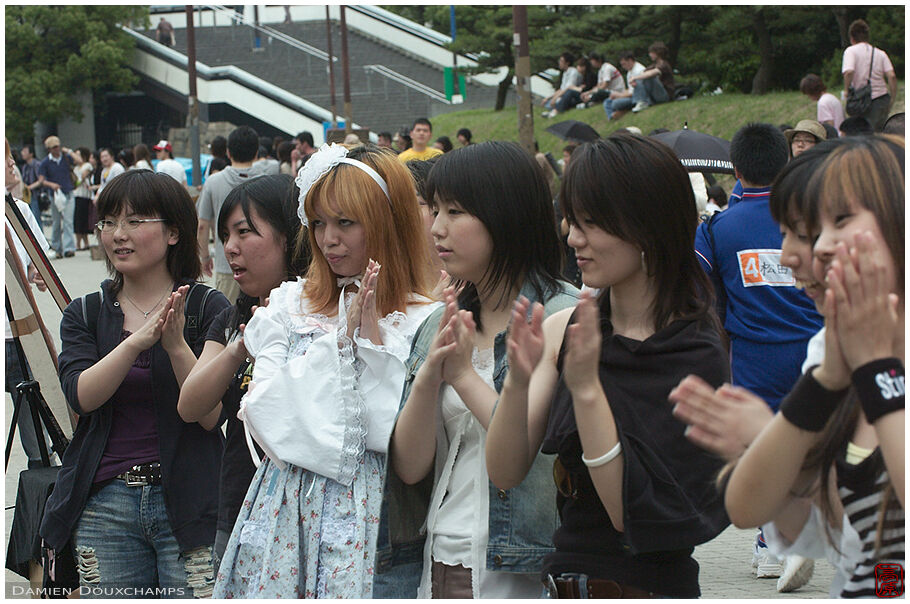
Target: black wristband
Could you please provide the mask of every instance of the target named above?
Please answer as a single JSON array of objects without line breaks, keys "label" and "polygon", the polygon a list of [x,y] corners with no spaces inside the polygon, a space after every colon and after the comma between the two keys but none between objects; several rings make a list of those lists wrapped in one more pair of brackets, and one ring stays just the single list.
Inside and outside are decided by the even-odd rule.
[{"label": "black wristband", "polygon": [[803,430],[814,432],[818,432],[822,430],[838,404],[846,393],[847,389],[832,391],[823,387],[813,376],[814,366],[799,379],[794,387],[783,400],[780,406],[780,412],[790,423]]},{"label": "black wristband", "polygon": [[904,366],[900,359],[892,357],[873,361],[856,369],[852,375],[852,383],[858,395],[868,422],[872,424],[884,415],[905,408],[905,383]]}]

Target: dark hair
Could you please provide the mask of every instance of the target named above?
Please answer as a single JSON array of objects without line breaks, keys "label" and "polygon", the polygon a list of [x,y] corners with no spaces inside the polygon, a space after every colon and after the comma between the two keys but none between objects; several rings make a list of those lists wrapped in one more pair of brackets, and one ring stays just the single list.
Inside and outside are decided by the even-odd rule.
[{"label": "dark hair", "polygon": [[440,156],[436,156],[428,160],[409,160],[405,164],[414,179],[417,195],[425,201],[427,201],[426,190],[426,181],[432,168]]},{"label": "dark hair", "polygon": [[575,62],[576,67],[584,67],[588,72],[590,69],[590,64],[588,58],[584,57],[579,57]]},{"label": "dark hair", "polygon": [[261,145],[260,144],[258,148],[257,157],[260,159],[265,159],[267,158],[269,154],[268,150],[265,146]]},{"label": "dark hair", "polygon": [[[301,224],[297,214],[299,190],[290,175],[281,174],[256,177],[237,186],[226,197],[217,218],[217,234],[222,243],[227,241],[229,231],[226,223],[231,213],[236,207],[240,207],[249,227],[254,233],[261,235],[250,213],[250,208],[254,206],[259,217],[271,226],[272,230],[285,238],[285,257],[286,279],[291,280],[304,273],[310,260],[309,247],[296,245],[301,229]],[[231,317],[230,323],[232,334],[237,332],[240,324],[248,322],[252,315],[252,306],[259,303],[257,298],[242,293],[238,299]]]},{"label": "dark hair", "polygon": [[116,162],[116,157],[113,151],[110,147],[102,147],[98,149],[98,159],[100,163],[100,154],[104,152],[107,152]]},{"label": "dark hair", "polygon": [[589,54],[589,60],[593,60],[597,61],[604,62],[603,56],[601,53],[597,52],[592,52],[590,53]]},{"label": "dark hair", "polygon": [[799,85],[800,92],[809,96],[818,96],[825,92],[826,87],[822,79],[816,74],[811,73],[803,77]]},{"label": "dark hair", "polygon": [[575,55],[568,51],[565,51],[558,56],[565,60],[567,64],[571,66],[575,61]]},{"label": "dark hair", "polygon": [[[677,318],[713,317],[713,287],[693,251],[698,216],[695,198],[688,175],[672,149],[654,139],[620,132],[605,139],[582,144],[574,153],[561,185],[560,202],[565,218],[570,224],[579,225],[579,213],[591,219],[599,228],[642,249],[648,273],[656,287],[652,310],[656,329],[661,329]],[[601,305],[609,314],[609,290],[605,289],[601,296]]]},{"label": "dark hair", "polygon": [[635,53],[630,50],[625,50],[627,51],[622,51],[619,55],[619,59],[620,61],[625,60],[630,60],[634,61],[635,59]]},{"label": "dark hair", "polygon": [[742,179],[755,186],[766,186],[770,184],[787,162],[789,158],[789,148],[786,139],[779,129],[768,123],[750,123],[738,130],[731,141],[730,148],[730,157],[734,168],[740,172]]},{"label": "dark hair", "polygon": [[868,23],[862,19],[857,19],[850,24],[848,31],[849,37],[857,42],[869,42],[870,30]]},{"label": "dark hair", "polygon": [[658,58],[667,61],[669,58],[669,50],[665,43],[658,41],[653,43],[649,46],[648,51],[656,54]]},{"label": "dark hair", "polygon": [[[97,214],[100,219],[119,215],[127,206],[134,214],[164,218],[166,226],[177,229],[178,242],[168,247],[166,260],[169,273],[175,281],[197,280],[202,271],[197,246],[197,234],[198,220],[195,206],[185,187],[170,176],[144,169],[128,171],[110,180],[99,195],[97,202]],[[106,256],[107,267],[113,279],[113,293],[119,292],[123,284],[123,278]]]},{"label": "dark hair", "polygon": [[390,141],[391,143],[392,138],[392,134],[387,131],[383,131],[378,133],[377,137],[380,138],[384,138]]},{"label": "dark hair", "polygon": [[782,133],[788,130],[793,129],[793,126],[789,124],[783,123],[778,125],[778,131],[779,129]]},{"label": "dark hair", "polygon": [[147,146],[142,143],[138,143],[133,148],[133,153],[135,162],[137,163],[141,160],[145,160],[147,162],[151,165],[151,158],[149,150]]},{"label": "dark hair", "polygon": [[414,129],[418,125],[427,125],[432,132],[432,125],[430,121],[426,118],[417,118],[413,123],[409,131]]},{"label": "dark hair", "polygon": [[291,159],[291,155],[292,151],[295,147],[294,143],[287,141],[283,141],[278,145],[277,150],[277,155],[279,162],[284,163],[290,163]]},{"label": "dark hair", "polygon": [[448,152],[452,151],[453,147],[452,141],[447,136],[443,135],[436,139],[436,141],[442,144],[443,149],[442,149],[444,153],[448,153]]},{"label": "dark hair", "polygon": [[905,135],[905,112],[900,112],[892,115],[886,120],[882,128],[882,134],[892,134],[904,137]]},{"label": "dark hair", "polygon": [[227,139],[220,135],[211,140],[210,146],[210,150],[212,155],[216,157],[226,157],[227,145]]},{"label": "dark hair", "polygon": [[568,152],[571,156],[579,146],[579,145],[574,143],[570,143],[563,148],[563,152]]},{"label": "dark hair", "polygon": [[[274,150],[272,144],[272,139],[266,136],[260,136],[259,138],[260,156],[263,158],[270,156],[274,156]],[[265,151],[263,154],[263,148]]]},{"label": "dark hair", "polygon": [[300,142],[305,143],[312,147],[314,146],[314,141],[313,137],[311,133],[307,131],[299,132],[295,138]]},{"label": "dark hair", "polygon": [[461,128],[456,132],[456,137],[464,137],[470,144],[472,137],[472,133],[470,129],[466,128]]},{"label": "dark hair", "polygon": [[829,140],[839,138],[839,134],[837,129],[832,124],[826,123],[821,123],[822,127],[826,130],[826,136],[825,140]]},{"label": "dark hair", "polygon": [[81,146],[76,149],[79,153],[83,161],[84,162],[88,162],[90,158],[91,153],[90,149],[84,146]]},{"label": "dark hair", "polygon": [[248,126],[240,126],[230,133],[227,143],[227,147],[233,162],[245,163],[253,161],[256,157],[259,150],[259,140],[257,132],[252,128]]},{"label": "dark hair", "polygon": [[128,168],[134,164],[134,158],[132,150],[128,148],[122,150],[116,155],[116,160]]},{"label": "dark hair", "polygon": [[34,145],[30,143],[28,143],[21,146],[20,152],[21,154],[21,150],[28,149],[30,153],[33,157],[35,156]]},{"label": "dark hair", "polygon": [[874,130],[872,124],[866,117],[860,116],[854,116],[845,118],[840,126],[840,130],[843,136],[865,136],[874,134]]},{"label": "dark hair", "polygon": [[210,162],[208,171],[210,175],[225,169],[229,165],[227,159],[223,157],[213,157]]},{"label": "dark hair", "polygon": [[709,200],[713,199],[721,206],[726,205],[728,201],[728,197],[725,190],[721,185],[716,184],[708,187],[706,191]]},{"label": "dark hair", "polygon": [[478,285],[489,296],[501,291],[498,307],[512,303],[504,297],[511,289],[521,287],[524,282],[530,283],[540,301],[557,289],[561,271],[562,252],[556,230],[554,211],[546,179],[534,158],[515,143],[502,141],[488,141],[464,147],[440,156],[430,172],[426,185],[427,202],[433,207],[440,200],[454,201],[464,210],[482,222],[492,239],[493,253],[481,283],[459,282],[463,287],[458,297],[460,306],[472,312],[478,329],[482,330]]}]

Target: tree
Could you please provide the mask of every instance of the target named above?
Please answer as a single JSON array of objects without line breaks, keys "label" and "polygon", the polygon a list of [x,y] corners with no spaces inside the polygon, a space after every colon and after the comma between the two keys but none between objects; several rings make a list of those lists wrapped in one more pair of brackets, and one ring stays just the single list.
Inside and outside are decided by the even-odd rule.
[{"label": "tree", "polygon": [[130,91],[139,79],[129,67],[134,47],[134,40],[119,28],[119,24],[149,27],[148,10],[145,6],[83,5],[58,6],[38,5],[7,5],[5,14],[6,58],[6,127],[9,138],[31,139],[35,121],[52,122],[68,117],[79,120],[83,117],[77,97],[80,92]]}]

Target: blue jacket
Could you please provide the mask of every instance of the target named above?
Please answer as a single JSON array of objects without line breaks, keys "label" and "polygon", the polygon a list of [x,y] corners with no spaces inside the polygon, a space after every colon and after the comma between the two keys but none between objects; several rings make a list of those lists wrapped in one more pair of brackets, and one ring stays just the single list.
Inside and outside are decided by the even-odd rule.
[{"label": "blue jacket", "polygon": [[[486,565],[489,570],[530,573],[540,571],[544,555],[552,551],[552,536],[558,524],[555,487],[552,476],[553,456],[539,454],[525,480],[514,489],[502,490],[490,483],[489,538],[486,554]],[[391,469],[388,473],[378,538],[376,573],[374,580],[374,598],[416,598],[422,570],[426,520],[434,478],[433,471],[417,485],[405,485]],[[445,308],[441,307],[427,318],[415,336],[407,364],[408,372],[402,395],[401,406],[407,401],[415,376],[426,357]],[[501,391],[508,368],[506,352],[506,332],[499,332],[494,339],[494,382],[497,392]],[[544,301],[545,316],[577,304],[579,291],[570,284],[561,283],[561,290]],[[532,302],[539,301],[531,285],[526,282],[520,293]]]},{"label": "blue jacket", "polygon": [[[102,285],[104,297],[98,318],[96,333],[91,333],[83,318],[83,298],[74,299],[64,311],[61,327],[62,348],[58,359],[61,385],[68,404],[80,416],[71,442],[64,453],[54,489],[47,502],[39,533],[52,549],[59,550],[67,543],[88,499],[96,471],[105,449],[112,420],[112,405],[109,401],[91,412],[85,412],[78,403],[77,388],[79,375],[120,344],[124,318],[118,302],[110,293],[111,280],[106,280]],[[206,431],[197,423],[184,423],[176,411],[179,388],[168,356],[159,340],[150,350],[161,468],[166,508],[171,527],[182,551],[213,543],[218,511],[218,487],[223,438],[220,429]],[[190,321],[185,328],[184,335],[196,355],[200,355],[210,323],[229,303],[220,292],[212,291],[200,313],[196,339],[189,341]]]}]

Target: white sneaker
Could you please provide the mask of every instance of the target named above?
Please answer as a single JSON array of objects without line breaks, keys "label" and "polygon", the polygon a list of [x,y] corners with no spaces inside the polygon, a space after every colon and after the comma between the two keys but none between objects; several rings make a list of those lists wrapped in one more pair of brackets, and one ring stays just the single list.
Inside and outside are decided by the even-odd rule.
[{"label": "white sneaker", "polygon": [[782,566],[781,562],[776,556],[772,555],[767,547],[759,547],[757,543],[753,543],[752,571],[756,578],[776,578],[781,576],[782,570]]},{"label": "white sneaker", "polygon": [[633,107],[632,112],[635,113],[639,112],[642,110],[647,108],[651,105],[645,101],[640,101]]},{"label": "white sneaker", "polygon": [[800,588],[808,583],[812,576],[814,571],[814,560],[805,558],[797,555],[790,555],[785,558],[784,567],[777,584],[777,590],[782,593],[790,592]]}]

